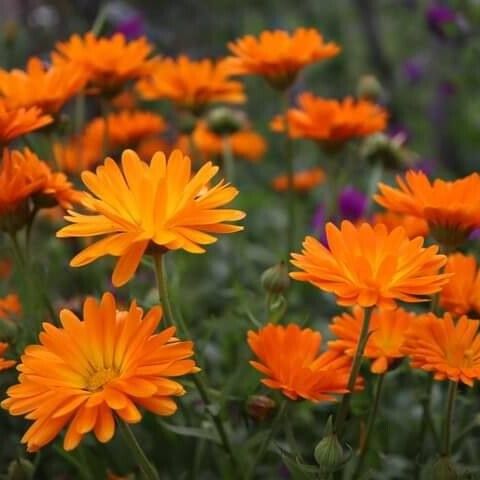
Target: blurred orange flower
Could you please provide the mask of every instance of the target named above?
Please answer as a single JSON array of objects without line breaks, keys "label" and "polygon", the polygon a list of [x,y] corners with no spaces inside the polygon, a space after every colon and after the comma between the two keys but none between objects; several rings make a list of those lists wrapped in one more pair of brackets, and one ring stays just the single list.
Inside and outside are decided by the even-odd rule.
[{"label": "blurred orange flower", "polygon": [[289,273],[291,277],[297,280],[310,282],[318,288],[336,294],[338,305],[349,306],[358,305],[364,307],[376,306],[388,308],[394,308],[397,300],[408,302],[418,302],[426,300],[426,296],[436,293],[448,282],[450,275],[437,273],[446,262],[446,256],[437,254],[438,246],[423,247],[423,238],[419,237],[409,240],[404,229],[399,227],[389,233],[382,223],[373,227],[367,223],[357,226],[347,221],[343,221],[339,230],[332,222],[326,225],[326,233],[328,248],[312,237],[305,237],[302,254],[293,253],[291,263],[302,271]]},{"label": "blurred orange flower", "polygon": [[191,60],[186,56],[182,55],[176,59],[166,58],[156,62],[154,71],[151,76],[138,83],[138,90],[145,99],[168,99],[183,108],[198,112],[210,104],[219,102],[234,103],[243,103],[246,99],[242,83],[230,79],[233,73],[229,63],[224,60],[214,61],[207,59],[197,61]]},{"label": "blurred orange flower", "polygon": [[213,243],[218,239],[210,234],[239,232],[244,227],[222,223],[241,219],[246,215],[238,210],[218,208],[232,201],[238,193],[235,188],[221,181],[211,188],[207,186],[219,169],[208,162],[192,177],[190,159],[176,149],[167,160],[163,152],[157,152],[149,164],[142,161],[133,150],[125,150],[122,155],[121,169],[111,157],[106,159],[104,165],[97,167],[96,172],[83,172],[82,179],[93,195],[86,197],[83,202],[89,214],[70,211],[66,219],[73,223],[56,232],[58,237],[85,237],[108,235],[103,239],[92,244],[73,258],[70,264],[75,267],[86,265],[105,255],[120,256],[111,278],[115,286],[122,286],[133,276],[147,248],[158,247],[160,251],[182,249],[192,253],[205,253],[203,246]]},{"label": "blurred orange flower", "polygon": [[449,380],[466,384],[472,387],[474,379],[480,379],[480,335],[478,335],[479,321],[470,319],[463,315],[455,324],[450,313],[445,313],[444,318],[437,318],[432,312],[418,317],[408,334],[403,352],[411,358],[411,364],[413,368],[419,368],[433,373],[436,380]]},{"label": "blurred orange flower", "polygon": [[13,360],[8,360],[4,358],[3,357],[3,356],[9,345],[8,344],[4,342],[0,342],[0,371],[8,369],[14,366],[17,363]]},{"label": "blurred orange flower", "polygon": [[80,136],[74,137],[64,144],[58,142],[54,143],[53,150],[56,162],[62,171],[72,174],[77,174],[90,169],[100,162],[102,155],[102,144],[98,143],[97,139],[90,139],[81,134]]},{"label": "blurred orange flower", "polygon": [[385,225],[388,231],[391,231],[400,226],[404,228],[409,239],[412,239],[418,236],[427,237],[429,233],[428,223],[424,219],[410,215],[399,214],[389,211],[374,214],[372,220],[372,226],[380,223]]},{"label": "blurred orange flower", "polygon": [[[320,168],[312,168],[307,170],[296,172],[293,178],[293,189],[302,192],[308,191],[321,184],[325,181],[325,172]],[[276,177],[272,182],[273,187],[275,190],[280,192],[287,191],[288,187],[288,178],[286,174]]]},{"label": "blurred orange flower", "polygon": [[480,315],[480,272],[475,257],[470,255],[464,255],[460,253],[456,253],[448,256],[445,272],[453,274],[451,281],[443,288],[440,294],[440,304],[444,310],[447,310],[453,314],[458,315],[467,314],[473,311]]},{"label": "blurred orange flower", "polygon": [[[402,350],[405,340],[407,331],[411,325],[414,315],[400,308],[395,309],[375,309],[372,313],[369,328],[370,335],[367,342],[363,356],[372,359],[371,372],[378,374],[385,373],[394,361],[405,356]],[[358,345],[364,318],[364,310],[360,307],[354,307],[352,314],[345,313],[333,319],[330,330],[339,338],[328,343],[330,349],[339,350],[352,357],[354,356]]]},{"label": "blurred orange flower", "polygon": [[299,28],[290,34],[283,30],[263,31],[258,38],[248,35],[228,44],[228,47],[234,56],[227,58],[236,74],[247,75],[253,74],[265,77],[268,82],[276,88],[284,89],[292,84],[298,72],[306,66],[337,55],[340,51],[340,47],[332,42],[326,43],[320,33],[314,29]]},{"label": "blurred orange flower", "polygon": [[[257,332],[249,331],[247,339],[249,346],[258,358],[258,361],[250,361],[251,365],[266,376],[261,382],[271,389],[280,389],[284,395],[293,400],[304,399],[315,402],[336,400],[334,395],[348,393],[347,387],[351,366],[351,359],[337,351],[329,350],[319,354],[322,338],[321,334],[308,328],[302,330],[297,324],[290,324],[286,326],[269,324]],[[362,380],[358,379],[356,389],[361,388]]]},{"label": "blurred orange flower", "polygon": [[3,258],[1,259],[0,260],[0,279],[5,279],[9,277],[10,277],[12,270],[13,263],[11,258]]},{"label": "blurred orange flower", "polygon": [[69,310],[63,309],[60,313],[61,328],[44,322],[39,345],[31,345],[26,348],[18,368],[20,372],[18,383],[7,390],[7,398],[0,405],[12,415],[23,415],[34,421],[21,440],[30,452],[36,451],[50,442],[68,425],[64,441],[64,450],[71,450],[77,447],[85,435],[92,431],[100,442],[108,442],[115,434],[115,418],[128,423],[138,423],[143,417],[137,407],[142,407],[158,415],[173,415],[177,407],[172,397],[184,395],[185,390],[179,383],[168,378],[198,372],[193,359],[193,345],[191,341],[180,342],[174,337],[175,328],[171,327],[156,333],[162,314],[161,307],[154,307],[145,314],[133,301],[128,311],[118,311],[114,296],[106,292],[99,303],[94,298],[87,298],[83,306],[83,321]]},{"label": "blurred orange flower", "polygon": [[4,96],[7,102],[12,108],[31,107],[38,107],[45,113],[56,114],[68,100],[80,92],[83,88],[86,80],[83,70],[72,64],[54,65],[47,68],[38,57],[33,57],[28,60],[26,70],[15,69],[11,71],[0,70],[0,95]]},{"label": "blurred orange flower", "polygon": [[9,319],[12,315],[16,315],[21,314],[22,308],[19,298],[17,294],[11,293],[0,299],[0,319]]},{"label": "blurred orange flower", "polygon": [[[298,97],[299,108],[290,108],[287,113],[288,134],[293,138],[301,138],[314,140],[331,147],[338,146],[351,139],[367,136],[385,129],[388,116],[385,110],[376,104],[365,100],[355,100],[349,97],[340,101],[315,96],[311,93],[305,92]],[[273,130],[281,132],[285,131],[285,121],[283,117],[279,116],[272,121],[271,126]]]}]

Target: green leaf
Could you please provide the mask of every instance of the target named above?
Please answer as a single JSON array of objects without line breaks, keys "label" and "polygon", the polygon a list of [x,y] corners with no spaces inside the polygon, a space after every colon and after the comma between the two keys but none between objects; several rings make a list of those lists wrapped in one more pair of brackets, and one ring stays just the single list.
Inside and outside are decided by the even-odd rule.
[{"label": "green leaf", "polygon": [[202,428],[190,427],[183,426],[170,424],[162,420],[158,420],[158,422],[161,426],[167,430],[182,436],[205,439],[211,441],[220,445],[221,442],[217,435],[212,431],[208,431]]}]

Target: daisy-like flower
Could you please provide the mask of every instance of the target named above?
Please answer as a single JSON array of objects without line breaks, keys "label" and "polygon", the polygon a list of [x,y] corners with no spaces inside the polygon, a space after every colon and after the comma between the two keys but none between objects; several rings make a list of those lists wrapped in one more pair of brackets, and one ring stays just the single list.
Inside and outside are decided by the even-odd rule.
[{"label": "daisy-like flower", "polygon": [[133,276],[147,248],[158,248],[162,251],[182,249],[192,253],[205,253],[203,246],[216,242],[215,233],[232,233],[242,230],[241,226],[222,223],[241,219],[246,215],[238,210],[218,208],[234,199],[238,192],[235,188],[221,181],[211,188],[207,185],[219,170],[208,161],[197,173],[192,176],[190,159],[176,149],[167,160],[163,152],[157,152],[153,157],[150,164],[143,162],[133,150],[125,150],[122,155],[121,169],[111,157],[106,159],[104,165],[97,168],[96,172],[83,172],[82,179],[92,194],[83,200],[83,204],[89,210],[85,214],[73,211],[65,218],[72,223],[57,232],[57,237],[86,237],[106,235],[103,239],[92,244],[72,259],[71,266],[78,267],[88,264],[105,255],[120,256],[111,278],[115,286],[122,286]]},{"label": "daisy-like flower", "polygon": [[[293,138],[300,138],[313,140],[319,142],[327,148],[333,148],[343,145],[346,141],[367,136],[385,129],[388,116],[385,110],[376,104],[366,100],[355,100],[349,97],[340,101],[315,96],[311,93],[305,92],[298,97],[299,108],[292,108],[287,111],[286,120],[289,135]],[[272,122],[271,126],[274,131],[285,132],[285,119],[277,116]]]},{"label": "daisy-like flower", "polygon": [[427,237],[429,233],[428,223],[424,219],[411,215],[399,214],[389,211],[374,214],[371,221],[372,225],[380,224],[380,223],[385,225],[390,232],[399,226],[404,228],[407,234],[408,238],[412,239],[419,236]]},{"label": "daisy-like flower", "polygon": [[[394,361],[404,357],[403,348],[407,332],[411,326],[414,315],[400,308],[395,309],[375,309],[372,313],[369,325],[369,337],[363,355],[364,357],[372,359],[371,372],[378,374],[385,373]],[[352,314],[346,313],[333,319],[330,329],[338,338],[328,343],[329,349],[339,350],[352,357],[354,356],[357,348],[364,319],[364,310],[360,307],[354,307]]]},{"label": "daisy-like flower", "polygon": [[0,319],[4,319],[9,320],[12,316],[20,314],[22,310],[22,307],[18,295],[13,293],[11,293],[0,299]]},{"label": "daisy-like flower", "polygon": [[443,288],[440,294],[440,304],[444,310],[456,315],[468,314],[475,311],[477,315],[480,314],[480,272],[475,257],[458,253],[449,255],[445,269],[445,272],[453,274],[451,281]]},{"label": "daisy-like flower", "polygon": [[394,212],[403,214],[412,215],[424,219],[428,224],[432,235],[443,245],[454,247],[459,244],[476,228],[480,227],[480,174],[474,173],[464,178],[452,181],[437,179],[431,183],[426,175],[421,171],[410,170],[406,173],[404,178],[397,176],[398,189],[382,183],[379,184],[380,193],[374,197],[377,203]]},{"label": "daisy-like flower", "polygon": [[336,56],[340,51],[340,47],[332,42],[325,42],[320,32],[314,29],[299,28],[290,34],[283,30],[263,31],[258,38],[248,35],[228,44],[228,47],[234,56],[229,57],[230,64],[237,74],[246,75],[259,75],[263,77],[275,88],[284,89],[293,83],[299,71],[308,65]]},{"label": "daisy-like flower", "polygon": [[419,368],[433,373],[435,380],[449,380],[466,384],[472,386],[474,380],[480,379],[480,337],[478,333],[479,321],[470,319],[462,315],[455,324],[450,313],[446,313],[442,319],[431,313],[418,316],[407,335],[406,341],[403,349],[405,354],[411,358],[411,364],[413,368]]},{"label": "daisy-like flower", "polygon": [[56,50],[51,56],[55,65],[72,64],[79,70],[84,71],[88,80],[88,84],[94,92],[99,91],[106,94],[116,94],[128,81],[136,81],[151,73],[155,61],[149,58],[154,48],[144,37],[128,42],[123,34],[118,33],[109,38],[98,38],[92,32],[88,32],[82,37],[76,34],[67,41],[57,43]]},{"label": "daisy-like flower", "polygon": [[14,139],[25,134],[39,129],[53,122],[52,116],[44,115],[40,109],[36,107],[26,108],[13,108],[8,105],[6,99],[0,98],[0,147],[7,144]]},{"label": "daisy-like flower", "polygon": [[310,282],[319,289],[336,294],[338,305],[349,306],[358,305],[364,307],[375,306],[393,308],[398,300],[406,302],[418,302],[426,300],[426,297],[439,291],[448,282],[451,275],[437,273],[446,262],[446,256],[437,254],[438,246],[423,247],[424,240],[421,236],[410,241],[403,228],[399,227],[389,233],[382,223],[373,227],[366,223],[356,226],[348,221],[342,221],[340,229],[330,222],[326,226],[327,248],[313,237],[306,237],[301,254],[293,253],[291,263],[302,271],[289,273],[291,277],[297,280]]},{"label": "daisy-like flower", "polygon": [[[334,395],[348,393],[347,385],[351,366],[351,359],[339,352],[330,350],[320,353],[322,338],[321,334],[308,328],[302,330],[297,324],[291,324],[287,326],[268,324],[257,332],[249,331],[247,340],[250,347],[257,357],[259,361],[250,361],[251,365],[266,376],[261,382],[269,388],[281,390],[284,395],[293,400],[304,399],[315,402],[336,400]],[[360,387],[362,383],[361,378],[356,383],[356,388]]]},{"label": "daisy-like flower", "polygon": [[85,84],[85,76],[83,70],[72,64],[54,65],[47,69],[39,58],[33,57],[28,60],[26,70],[15,69],[11,71],[0,70],[0,94],[6,98],[6,102],[13,108],[22,108],[38,107],[45,113],[56,114],[68,100],[80,92]]},{"label": "daisy-like flower", "polygon": [[222,60],[215,62],[208,59],[194,61],[185,56],[181,56],[176,59],[166,58],[156,62],[154,70],[151,76],[138,83],[138,90],[145,99],[168,99],[180,107],[198,113],[210,104],[219,102],[230,103],[243,103],[246,98],[242,83],[231,79],[233,72],[229,62]]},{"label": "daisy-like flower", "polygon": [[11,368],[17,363],[13,360],[8,360],[4,358],[3,357],[3,356],[5,352],[8,348],[8,343],[2,342],[0,342],[0,371],[2,371]]},{"label": "daisy-like flower", "polygon": [[[319,167],[296,172],[293,177],[293,189],[302,192],[306,192],[321,184],[325,181],[325,172]],[[279,175],[272,182],[272,186],[276,191],[283,192],[288,190],[288,179],[287,175]]]},{"label": "daisy-like flower", "polygon": [[115,418],[130,423],[137,423],[143,418],[138,406],[159,415],[173,415],[177,407],[172,397],[184,395],[185,389],[171,378],[199,371],[193,359],[193,342],[176,340],[174,326],[155,333],[162,315],[161,307],[154,307],[145,314],[133,301],[128,311],[118,311],[114,297],[106,292],[99,303],[93,298],[86,299],[83,306],[83,321],[67,308],[60,312],[60,327],[44,322],[39,345],[30,345],[26,349],[17,368],[20,372],[18,383],[7,390],[8,398],[0,404],[12,415],[23,415],[34,421],[23,437],[21,442],[27,444],[28,451],[36,451],[53,440],[63,428],[68,426],[64,440],[64,449],[69,450],[76,448],[86,434],[93,431],[99,442],[108,442],[115,434]]}]

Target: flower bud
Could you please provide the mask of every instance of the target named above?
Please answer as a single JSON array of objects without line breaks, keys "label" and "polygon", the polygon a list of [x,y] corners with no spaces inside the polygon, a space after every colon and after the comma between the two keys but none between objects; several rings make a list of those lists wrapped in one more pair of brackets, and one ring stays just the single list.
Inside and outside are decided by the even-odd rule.
[{"label": "flower bud", "polygon": [[357,86],[357,95],[360,99],[367,100],[373,102],[378,102],[384,94],[383,89],[380,83],[377,78],[373,75],[363,75],[359,80]]},{"label": "flower bud", "polygon": [[230,135],[242,129],[246,123],[246,118],[243,112],[226,107],[218,107],[209,112],[206,118],[208,129],[219,135]]},{"label": "flower bud", "polygon": [[14,44],[18,36],[18,33],[19,29],[18,25],[15,21],[11,20],[6,22],[5,22],[3,26],[3,35],[4,41],[6,45],[10,46]]},{"label": "flower bud", "polygon": [[343,449],[335,433],[329,433],[316,445],[314,452],[314,457],[320,469],[324,473],[330,473],[339,469],[345,463],[345,457]]},{"label": "flower bud", "polygon": [[19,458],[14,460],[9,464],[7,472],[6,480],[29,480],[33,478],[34,468],[32,463],[26,459]]},{"label": "flower bud", "polygon": [[192,113],[188,112],[183,112],[178,115],[178,123],[177,123],[180,133],[187,135],[189,135],[195,130],[197,119]]},{"label": "flower bud", "polygon": [[274,294],[280,294],[286,291],[290,284],[290,279],[288,273],[288,269],[284,261],[283,261],[265,270],[261,276],[261,284],[264,289],[269,293]]},{"label": "flower bud", "polygon": [[264,395],[252,395],[247,399],[246,409],[249,416],[253,419],[257,421],[261,422],[265,420],[270,417],[274,411],[276,407],[276,402],[272,399]]}]

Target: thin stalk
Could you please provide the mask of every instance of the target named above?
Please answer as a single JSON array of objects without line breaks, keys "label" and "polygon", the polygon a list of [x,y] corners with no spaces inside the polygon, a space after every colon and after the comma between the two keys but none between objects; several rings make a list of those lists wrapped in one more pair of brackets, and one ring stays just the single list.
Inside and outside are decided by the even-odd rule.
[{"label": "thin stalk", "polygon": [[369,448],[371,436],[373,432],[373,427],[375,422],[382,393],[382,390],[384,382],[385,374],[380,374],[377,378],[374,399],[374,401],[369,413],[366,430],[365,437],[359,453],[358,460],[353,478],[358,478],[362,472],[367,453]]},{"label": "thin stalk", "polygon": [[363,322],[358,344],[353,361],[347,388],[349,392],[342,396],[342,400],[337,410],[334,428],[334,432],[340,437],[342,436],[344,426],[350,405],[350,399],[353,392],[360,369],[362,357],[368,338],[370,320],[372,315],[373,307],[365,308]]},{"label": "thin stalk", "polygon": [[103,156],[106,157],[108,154],[110,146],[110,136],[109,129],[108,118],[110,111],[110,107],[108,99],[104,98],[105,97],[100,97],[100,105],[102,117],[104,121],[103,142],[102,148],[103,152]]},{"label": "thin stalk", "polygon": [[144,451],[141,447],[129,425],[123,421],[119,421],[119,426],[126,444],[127,444],[132,453],[133,453],[145,479],[150,480],[159,480],[159,476],[153,464],[149,460]]},{"label": "thin stalk", "polygon": [[281,404],[276,416],[272,422],[270,429],[267,435],[264,439],[258,450],[256,455],[245,476],[245,480],[251,480],[254,476],[256,467],[260,462],[265,454],[269,446],[272,439],[278,430],[280,426],[282,420],[286,412],[288,404],[288,400],[284,399]]},{"label": "thin stalk", "polygon": [[223,135],[222,138],[222,148],[223,170],[223,174],[227,182],[234,183],[235,171],[235,161],[232,149],[231,141],[229,135]]},{"label": "thin stalk", "polygon": [[383,163],[379,162],[375,164],[370,172],[370,175],[367,188],[367,205],[365,211],[369,215],[372,204],[373,196],[377,190],[378,183],[381,181],[383,174]]},{"label": "thin stalk", "polygon": [[448,390],[446,407],[445,408],[444,422],[442,432],[442,436],[441,455],[446,457],[450,456],[451,450],[451,427],[454,409],[455,400],[457,391],[458,383],[454,381],[450,381]]}]

